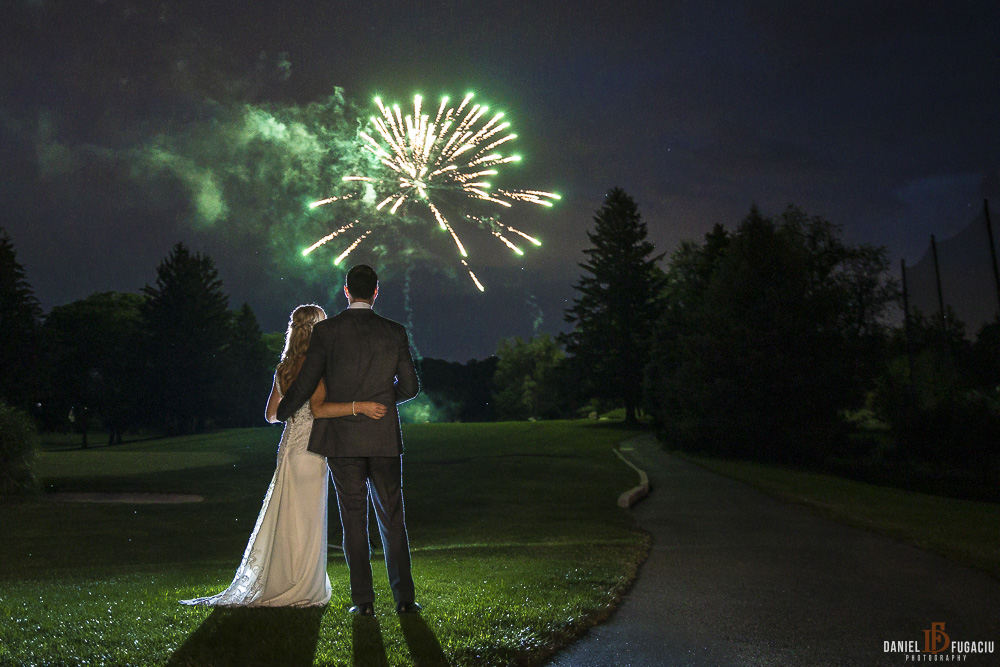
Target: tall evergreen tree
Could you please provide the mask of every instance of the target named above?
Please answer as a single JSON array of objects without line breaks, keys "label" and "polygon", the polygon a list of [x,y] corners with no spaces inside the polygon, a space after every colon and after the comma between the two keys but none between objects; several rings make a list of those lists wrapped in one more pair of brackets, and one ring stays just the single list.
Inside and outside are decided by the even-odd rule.
[{"label": "tall evergreen tree", "polygon": [[216,414],[223,403],[226,379],[223,355],[230,335],[230,315],[228,309],[228,296],[224,293],[213,260],[200,253],[193,253],[182,243],[178,243],[158,267],[156,285],[143,287],[143,292],[148,298],[143,308],[152,381],[151,418],[172,432],[188,432],[201,430],[208,419]]},{"label": "tall evergreen tree", "polygon": [[24,407],[33,403],[40,383],[41,366],[39,345],[37,339],[41,314],[41,308],[26,277],[23,266],[18,262],[13,244],[4,230],[0,227],[0,370],[0,398],[10,404]]},{"label": "tall evergreen tree", "polygon": [[256,317],[249,305],[244,303],[241,309],[231,312],[230,336],[224,357],[227,373],[229,377],[228,387],[224,394],[229,400],[226,411],[234,426],[251,426],[262,424],[263,409],[271,384],[271,375],[274,370],[272,362],[276,363],[265,342]]},{"label": "tall evergreen tree", "polygon": [[622,188],[612,188],[594,218],[596,228],[587,235],[593,247],[584,250],[587,260],[579,265],[585,272],[573,288],[580,294],[565,314],[565,320],[574,325],[574,329],[560,338],[577,367],[591,383],[590,391],[595,395],[624,402],[627,421],[636,421],[636,409],[641,403],[643,369],[649,358],[649,330],[659,314],[661,293],[664,286],[664,275],[657,265],[663,254],[653,256],[654,245],[647,240],[647,230],[634,201]]},{"label": "tall evergreen tree", "polygon": [[731,240],[728,231],[717,223],[707,235],[702,245],[689,241],[682,242],[667,262],[663,310],[655,326],[651,349],[651,358],[644,375],[644,407],[651,416],[658,430],[663,430],[668,421],[678,421],[678,416],[671,401],[671,392],[665,390],[667,379],[673,376],[678,366],[684,362],[683,347],[679,344],[682,336],[688,332],[690,316],[704,301],[706,292]]}]

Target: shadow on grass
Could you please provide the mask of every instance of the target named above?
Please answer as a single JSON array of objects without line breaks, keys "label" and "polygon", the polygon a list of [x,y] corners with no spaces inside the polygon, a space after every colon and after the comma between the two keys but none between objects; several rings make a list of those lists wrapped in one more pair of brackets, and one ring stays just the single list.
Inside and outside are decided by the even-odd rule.
[{"label": "shadow on grass", "polygon": [[352,622],[352,634],[353,666],[358,667],[388,667],[389,665],[378,619],[373,617],[367,617],[355,616]]},{"label": "shadow on grass", "polygon": [[400,625],[413,662],[414,667],[447,667],[449,663],[438,640],[423,618],[415,614],[404,614],[399,616]]},{"label": "shadow on grass", "polygon": [[[423,618],[415,614],[399,615],[399,621],[414,667],[448,667],[449,663],[438,640]],[[352,621],[353,666],[358,667],[388,667],[389,664],[381,632],[380,624],[377,618],[356,616]]]},{"label": "shadow on grass", "polygon": [[202,624],[168,660],[167,667],[194,666],[213,666],[286,665],[291,667],[312,665],[315,657],[321,622],[326,607],[302,608],[250,608],[234,609],[216,608]]}]

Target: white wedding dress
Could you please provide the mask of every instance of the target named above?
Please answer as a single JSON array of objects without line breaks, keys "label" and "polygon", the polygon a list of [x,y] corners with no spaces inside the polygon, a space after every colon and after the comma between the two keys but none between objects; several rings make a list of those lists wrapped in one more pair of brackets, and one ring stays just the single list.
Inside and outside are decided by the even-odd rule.
[{"label": "white wedding dress", "polygon": [[279,607],[325,605],[331,599],[331,586],[327,571],[327,512],[329,471],[325,457],[306,450],[313,422],[308,401],[286,423],[279,445],[276,468],[248,544],[232,582],[226,590],[215,595],[180,601],[186,605]]}]

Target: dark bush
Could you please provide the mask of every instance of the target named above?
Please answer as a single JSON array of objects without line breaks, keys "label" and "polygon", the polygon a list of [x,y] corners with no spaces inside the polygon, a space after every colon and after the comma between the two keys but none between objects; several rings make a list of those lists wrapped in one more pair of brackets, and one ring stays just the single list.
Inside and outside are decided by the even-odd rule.
[{"label": "dark bush", "polygon": [[34,464],[37,456],[38,442],[36,427],[30,416],[24,412],[0,401],[0,496],[24,496],[39,491],[39,485],[34,473]]},{"label": "dark bush", "polygon": [[998,454],[997,435],[1000,431],[1000,414],[987,398],[974,392],[928,406],[918,406],[913,403],[901,405],[891,425],[904,458],[946,464],[965,468],[976,469],[989,465]]}]

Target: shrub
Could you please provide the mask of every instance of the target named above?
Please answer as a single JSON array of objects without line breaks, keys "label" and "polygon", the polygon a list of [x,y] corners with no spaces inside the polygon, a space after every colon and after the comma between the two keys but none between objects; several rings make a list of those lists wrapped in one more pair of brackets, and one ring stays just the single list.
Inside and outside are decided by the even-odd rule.
[{"label": "shrub", "polygon": [[39,484],[34,473],[34,465],[37,454],[38,440],[35,425],[29,415],[0,401],[0,496],[23,496],[39,491]]},{"label": "shrub", "polygon": [[927,406],[903,405],[892,425],[902,451],[908,458],[946,464],[973,469],[979,469],[990,464],[997,454],[996,437],[1000,429],[1000,414],[987,398],[975,392],[968,393]]}]

